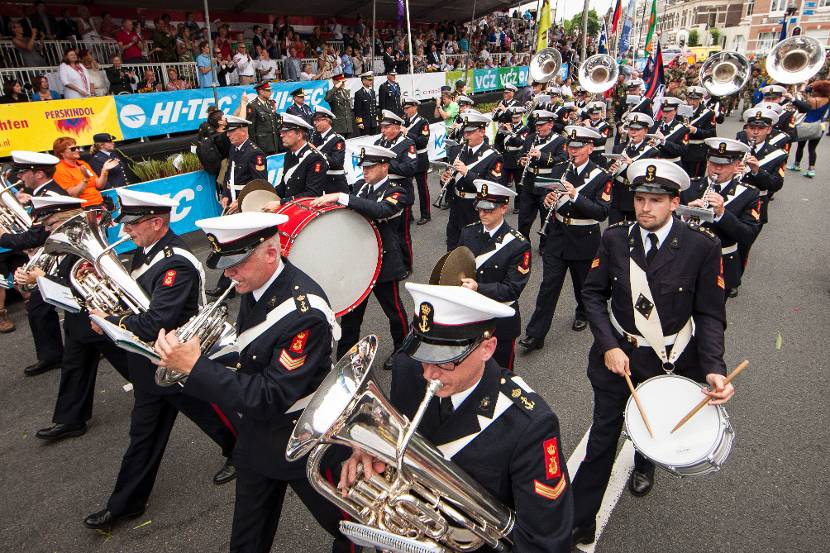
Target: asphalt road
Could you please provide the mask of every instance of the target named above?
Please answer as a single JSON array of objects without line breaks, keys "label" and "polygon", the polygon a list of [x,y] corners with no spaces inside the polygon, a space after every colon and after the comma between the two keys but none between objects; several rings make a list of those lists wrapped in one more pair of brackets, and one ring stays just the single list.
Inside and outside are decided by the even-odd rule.
[{"label": "asphalt road", "polygon": [[[755,246],[739,297],[728,302],[727,365],[733,367],[746,357],[752,365],[736,382],[737,394],[727,407],[738,436],[732,453],[722,472],[696,479],[678,479],[660,471],[652,494],[638,500],[624,491],[597,545],[596,551],[680,552],[821,551],[830,547],[830,525],[825,510],[830,495],[828,453],[828,358],[824,344],[830,325],[830,277],[828,269],[826,206],[830,204],[830,171],[822,158],[830,153],[830,140],[824,139],[819,147],[818,176],[812,180],[788,171],[785,187],[771,205],[770,221]],[[0,402],[5,408],[0,423],[0,506],[1,550],[12,552],[199,552],[228,550],[234,486],[214,487],[210,478],[223,462],[219,451],[188,419],[181,417],[173,432],[147,511],[143,517],[117,527],[110,536],[84,529],[82,518],[106,505],[127,443],[131,398],[118,374],[104,363],[99,372],[93,418],[86,436],[48,445],[33,437],[36,430],[49,424],[59,381],[58,371],[26,379],[21,370],[35,359],[22,303],[10,307],[18,330],[0,338],[4,354],[0,364]],[[590,425],[592,394],[585,370],[591,332],[575,333],[569,330],[575,301],[567,283],[545,349],[517,359],[517,371],[549,402],[561,419],[563,448],[568,455]],[[327,551],[329,539],[293,495],[288,496],[273,551]],[[425,282],[436,259],[443,253],[446,212],[436,212],[430,225],[413,228],[417,262],[413,282]],[[377,333],[382,339],[381,360],[390,350],[386,322],[374,299],[370,301],[363,333]],[[534,273],[520,303],[525,320],[529,319],[541,276],[541,266],[534,248]],[[732,137],[740,124],[734,118],[721,127],[721,135]],[[388,375],[377,367],[379,380],[388,387]]]}]

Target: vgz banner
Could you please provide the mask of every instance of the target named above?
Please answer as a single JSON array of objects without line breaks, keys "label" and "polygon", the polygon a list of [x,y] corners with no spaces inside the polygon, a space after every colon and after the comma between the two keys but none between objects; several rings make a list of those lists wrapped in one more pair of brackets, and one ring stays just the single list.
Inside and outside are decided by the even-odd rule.
[{"label": "vgz banner", "polygon": [[[125,139],[137,138],[196,130],[202,122],[206,120],[208,107],[216,102],[211,88],[202,88],[180,91],[125,95],[114,96],[120,125]],[[256,96],[252,85],[217,88],[218,98],[218,107],[227,114],[233,114],[239,107],[243,94]],[[324,96],[331,83],[326,80],[302,82],[302,86],[306,92],[306,103],[313,107],[320,105],[329,108]],[[271,88],[278,112],[284,112],[292,103],[290,92],[298,87],[301,83],[289,82],[271,82]]]},{"label": "vgz banner", "polygon": [[108,132],[120,139],[122,134],[118,124],[114,97],[96,97],[73,100],[61,100],[8,104],[0,104],[0,157],[9,156],[12,150],[50,151],[55,139],[64,136],[73,137],[79,145],[89,145],[93,143],[92,136],[97,133]]}]

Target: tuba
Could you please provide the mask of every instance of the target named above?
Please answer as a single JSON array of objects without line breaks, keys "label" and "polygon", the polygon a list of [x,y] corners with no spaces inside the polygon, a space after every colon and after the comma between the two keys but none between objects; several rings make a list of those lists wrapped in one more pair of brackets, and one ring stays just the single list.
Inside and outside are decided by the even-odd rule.
[{"label": "tuba", "polygon": [[617,80],[619,73],[619,67],[612,56],[604,54],[597,54],[588,58],[580,65],[578,73],[578,80],[580,85],[588,92],[594,94],[603,93],[613,87]]},{"label": "tuba", "polygon": [[717,97],[728,96],[737,92],[745,86],[750,76],[750,64],[746,57],[734,51],[721,51],[710,56],[702,65],[699,72],[699,78],[701,85],[707,89],[712,96]]},{"label": "tuba", "polygon": [[808,36],[801,35],[790,37],[777,43],[766,57],[765,63],[767,72],[771,78],[780,83],[786,85],[806,82],[823,67],[826,55],[824,48],[818,40]]},{"label": "tuba", "polygon": [[[287,447],[286,458],[293,462],[310,453],[306,467],[308,479],[319,493],[350,515],[353,520],[341,522],[340,531],[357,544],[396,551],[426,552],[471,551],[485,545],[500,551],[510,551],[511,542],[508,537],[515,523],[515,513],[495,499],[480,485],[415,431],[430,401],[441,385],[439,381],[429,381],[427,392],[411,421],[395,409],[381,391],[371,372],[371,365],[377,349],[377,336],[366,336],[340,359],[315,393],[295,426]],[[386,463],[385,472],[365,481],[361,471],[345,497],[320,474],[320,462],[332,443],[362,450]]]},{"label": "tuba", "polygon": [[69,254],[80,258],[73,266],[69,276],[71,284],[82,298],[87,309],[98,309],[110,315],[120,315],[129,312],[138,314],[149,309],[150,299],[141,287],[132,277],[115,254],[114,248],[131,239],[127,236],[108,246],[104,231],[98,221],[99,211],[92,211],[79,214],[67,220],[51,234],[44,245],[44,252],[51,255]]},{"label": "tuba", "polygon": [[32,225],[32,220],[29,214],[16,197],[12,189],[22,185],[22,180],[10,184],[7,177],[11,171],[6,170],[0,177],[0,211],[0,229],[8,233],[18,234],[27,231]]},{"label": "tuba", "polygon": [[562,62],[562,58],[560,52],[554,48],[545,48],[534,54],[529,63],[529,75],[534,82],[546,83],[552,80],[559,72]]}]

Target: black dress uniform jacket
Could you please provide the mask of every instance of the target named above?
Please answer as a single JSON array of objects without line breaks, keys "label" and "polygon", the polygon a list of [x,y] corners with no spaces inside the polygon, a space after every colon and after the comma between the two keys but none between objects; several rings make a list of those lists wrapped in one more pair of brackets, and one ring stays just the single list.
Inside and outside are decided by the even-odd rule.
[{"label": "black dress uniform jacket", "polygon": [[606,143],[610,135],[611,128],[607,121],[601,119],[596,122],[591,121],[589,124],[592,129],[601,134],[601,137],[594,140],[594,149],[590,156],[591,161],[602,167],[606,167],[607,159],[603,156],[606,152]]},{"label": "black dress uniform jacket", "polygon": [[378,131],[378,113],[377,101],[374,88],[362,88],[354,94],[354,105],[353,109],[354,113],[355,121],[358,125],[362,124],[364,126],[363,130],[363,134],[376,134]]},{"label": "black dress uniform jacket", "polygon": [[381,235],[383,252],[381,269],[377,282],[388,282],[402,279],[406,271],[399,242],[399,232],[398,227],[403,206],[401,202],[405,194],[404,190],[388,178],[373,186],[366,183],[362,179],[355,184],[356,194],[349,195],[348,207],[370,219],[375,223]]},{"label": "black dress uniform jacket", "polygon": [[783,148],[773,145],[768,140],[755,146],[752,153],[759,160],[759,169],[757,174],[747,173],[744,177],[743,182],[753,185],[760,190],[761,203],[760,224],[766,224],[768,217],[768,194],[777,192],[783,187],[785,170],[788,154]]},{"label": "black dress uniform jacket", "polygon": [[[548,191],[542,188],[538,189],[534,186],[536,175],[548,176],[552,174],[554,166],[566,160],[567,154],[565,147],[565,141],[563,137],[553,132],[545,137],[538,136],[534,131],[525,137],[520,157],[526,156],[531,149],[538,149],[542,153],[538,159],[534,158],[529,159],[530,166],[525,173],[525,177],[522,183],[531,193],[540,198],[545,196]],[[513,145],[516,140],[510,139],[505,145]]]},{"label": "black dress uniform jacket", "polygon": [[241,333],[265,321],[267,314],[286,300],[296,298],[296,309],[260,334],[240,352],[236,373],[218,362],[201,356],[182,390],[187,394],[216,403],[241,414],[237,424],[239,431],[234,456],[235,466],[249,469],[268,477],[281,480],[305,479],[305,458],[289,463],[285,457],[287,443],[300,412],[285,413],[296,401],[314,392],[331,368],[331,329],[323,313],[309,306],[301,297],[313,294],[327,299],[321,288],[307,275],[284,259],[282,271],[257,302],[250,292],[242,296],[237,331]]},{"label": "black dress uniform jacket", "polygon": [[690,118],[689,125],[695,127],[695,132],[690,132],[688,136],[689,140],[688,147],[688,151],[684,159],[691,163],[698,163],[706,161],[707,148],[704,142],[705,139],[714,137],[717,133],[715,118],[715,113],[710,109],[701,103]]},{"label": "black dress uniform jacket", "polygon": [[447,242],[448,250],[456,248],[462,228],[478,220],[478,216],[475,207],[477,191],[473,183],[477,179],[485,179],[501,183],[503,179],[502,166],[503,162],[501,154],[490,145],[482,143],[474,150],[465,144],[458,157],[468,168],[467,175],[457,174],[454,180],[449,183],[448,190],[451,194],[450,199],[450,213],[447,225]]},{"label": "black dress uniform jacket", "polygon": [[688,129],[682,122],[675,118],[671,123],[660,122],[655,125],[655,131],[659,131],[665,136],[665,143],[657,145],[658,154],[658,158],[672,161],[678,165],[682,165],[682,159],[687,155],[688,149]]},{"label": "black dress uniform jacket", "polygon": [[388,110],[399,116],[403,117],[403,109],[401,105],[401,92],[400,85],[396,82],[391,82],[387,80],[380,85],[378,93],[379,109],[382,110]]},{"label": "black dress uniform jacket", "polygon": [[[611,207],[619,211],[633,213],[634,209],[633,202],[634,195],[631,191],[627,177],[627,167],[620,173],[614,177],[614,182],[612,188]],[[637,145],[626,143],[615,144],[613,148],[613,153],[618,154],[624,153],[635,162],[637,159],[656,158],[659,150],[649,145],[645,140]]]},{"label": "black dress uniform jacket", "polygon": [[494,142],[494,147],[503,155],[504,169],[517,169],[521,167],[518,161],[521,155],[523,147],[528,135],[531,131],[529,127],[525,125],[519,124],[511,130],[504,129],[500,126],[497,132]]},{"label": "black dress uniform jacket", "polygon": [[286,152],[284,160],[284,168],[280,182],[275,189],[283,203],[290,201],[298,197],[314,197],[321,196],[329,183],[329,178],[327,173],[329,168],[325,158],[319,153],[313,150],[308,144],[304,144],[297,152]]},{"label": "black dress uniform jacket", "polygon": [[417,113],[413,119],[406,118],[404,123],[406,127],[406,137],[414,143],[417,155],[417,159],[415,173],[419,173],[427,171],[429,167],[428,146],[430,138],[430,133],[429,122],[419,115]]},{"label": "black dress uniform jacket", "polygon": [[[441,424],[439,398],[432,399],[418,428],[420,434],[503,504],[515,510],[516,522],[510,537],[513,543],[513,551],[524,553],[565,553],[571,551],[571,534],[573,511],[570,483],[560,436],[558,419],[543,399],[529,388],[522,379],[501,368],[491,359],[486,363],[482,379],[458,408]],[[396,358],[391,387],[391,402],[403,414],[412,418],[423,397],[426,385],[420,364],[400,354]],[[485,546],[477,551],[494,551]]]},{"label": "black dress uniform jacket", "polygon": [[300,117],[304,120],[311,125],[313,125],[313,112],[309,105],[304,103],[302,104],[292,103],[292,105],[287,108],[286,113]]},{"label": "black dress uniform jacket", "polygon": [[406,206],[411,206],[414,202],[414,195],[412,179],[417,170],[418,156],[415,143],[402,132],[398,137],[390,141],[382,137],[375,142],[375,144],[390,149],[395,152],[397,157],[390,160],[388,177],[395,185],[404,189],[405,193],[405,197],[401,197],[400,202]]},{"label": "black dress uniform jacket", "polygon": [[125,172],[125,162],[114,154],[109,154],[100,150],[94,154],[90,160],[90,166],[97,175],[101,174],[104,164],[111,159],[116,159],[121,162],[108,172],[107,184],[106,188],[117,188],[128,184]]},{"label": "black dress uniform jacket", "polygon": [[249,129],[250,137],[262,150],[267,156],[276,153],[279,149],[280,144],[279,129],[280,129],[279,118],[276,112],[276,104],[274,100],[270,99],[264,100],[259,97],[247,104],[246,117],[251,123]]},{"label": "black dress uniform jacket", "polygon": [[325,193],[334,192],[348,192],[348,187],[344,167],[345,162],[346,148],[345,139],[340,135],[336,133],[333,129],[329,129],[323,135],[315,131],[312,135],[311,142],[323,156],[326,161],[328,169],[327,170],[328,182],[324,189]]},{"label": "black dress uniform jacket", "polygon": [[244,186],[254,179],[267,179],[267,172],[266,155],[259,147],[248,138],[242,145],[235,147],[231,146],[228,156],[228,167],[225,177],[225,187],[222,193],[225,197],[231,198],[230,190],[231,174],[234,175],[234,183],[237,197]]},{"label": "black dress uniform jacket", "polygon": [[501,100],[496,107],[493,114],[493,120],[497,122],[511,122],[512,118],[512,113],[507,108],[515,107],[519,105],[518,101],[514,98],[509,101]]},{"label": "black dress uniform jacket", "polygon": [[[738,287],[743,270],[741,257],[738,251],[739,242],[747,247],[752,245],[760,229],[760,202],[759,191],[751,185],[740,183],[738,177],[722,185],[718,191],[724,199],[724,212],[720,219],[711,223],[702,224],[721,240],[724,279],[727,289]],[[691,179],[690,188],[681,193],[681,203],[686,204],[702,197],[708,186],[708,178]]]},{"label": "black dress uniform jacket", "polygon": [[529,280],[531,269],[531,243],[504,221],[492,237],[481,222],[471,224],[462,230],[459,245],[468,247],[476,258],[476,279],[479,293],[496,301],[508,304],[515,309],[514,317],[497,319],[495,336],[500,340],[511,341],[521,334],[521,319],[518,300]]}]

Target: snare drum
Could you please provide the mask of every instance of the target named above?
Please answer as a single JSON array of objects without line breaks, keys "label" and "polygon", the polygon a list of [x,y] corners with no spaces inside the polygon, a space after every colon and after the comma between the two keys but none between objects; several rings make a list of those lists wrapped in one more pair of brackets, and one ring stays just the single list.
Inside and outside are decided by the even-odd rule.
[{"label": "snare drum", "polygon": [[720,469],[730,453],[735,436],[726,411],[722,405],[713,406],[708,404],[674,433],[670,434],[671,429],[703,398],[702,385],[686,377],[666,374],[651,378],[637,386],[636,391],[654,432],[654,439],[650,436],[633,399],[629,397],[625,410],[625,432],[639,452],[658,466],[678,476],[701,476]]},{"label": "snare drum", "polygon": [[374,286],[380,272],[382,256],[382,244],[380,234],[373,223],[355,211],[340,205],[330,205],[318,208],[310,207],[310,202],[315,198],[301,198],[280,206],[277,212],[288,217],[288,221],[279,227],[279,233],[282,255],[317,282],[326,294],[333,310],[338,317],[352,310],[366,298]]}]

